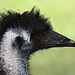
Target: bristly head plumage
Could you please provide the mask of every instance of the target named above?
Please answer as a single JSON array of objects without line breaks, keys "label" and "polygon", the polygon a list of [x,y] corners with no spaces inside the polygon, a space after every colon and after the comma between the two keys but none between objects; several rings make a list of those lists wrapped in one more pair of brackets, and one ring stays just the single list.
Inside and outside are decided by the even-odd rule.
[{"label": "bristly head plumage", "polygon": [[[30,54],[31,54],[41,49],[45,49],[55,47],[75,47],[75,41],[72,40],[52,30],[51,22],[50,24],[48,21],[48,19],[44,18],[43,15],[40,15],[40,11],[39,10],[35,10],[35,7],[32,7],[34,8],[30,11],[31,12],[27,11],[22,14],[15,12],[11,11],[7,11],[7,14],[3,13],[2,15],[1,13],[0,20],[0,66],[1,64],[0,69],[0,75],[29,75],[28,70],[28,61]],[[3,74],[4,73],[6,74]]]},{"label": "bristly head plumage", "polygon": [[7,11],[7,14],[3,14],[5,13],[1,14],[0,25],[0,39],[1,37],[7,29],[14,28],[18,28],[19,27],[30,30],[31,34],[36,34],[37,32],[37,34],[48,30],[51,29],[52,31],[52,27],[50,23],[49,21],[48,23],[48,18],[44,18],[43,15],[40,15],[40,11],[39,10],[35,10],[35,7],[32,7],[34,8],[30,11],[31,12],[27,11],[22,14],[12,11]]}]

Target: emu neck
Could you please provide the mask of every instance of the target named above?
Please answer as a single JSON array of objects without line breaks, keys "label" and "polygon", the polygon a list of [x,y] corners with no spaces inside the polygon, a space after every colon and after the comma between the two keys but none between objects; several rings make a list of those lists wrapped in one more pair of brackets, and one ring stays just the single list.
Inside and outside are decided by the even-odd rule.
[{"label": "emu neck", "polygon": [[[0,53],[1,62],[0,60],[1,63],[0,64],[2,65],[2,69],[5,73],[5,75],[29,75],[28,72],[28,67],[27,69],[28,65],[28,60],[27,62],[28,58],[28,56],[24,53],[26,52],[21,52],[23,51],[16,49],[18,48],[13,48],[12,46],[12,42],[14,38],[15,36],[16,38],[16,35],[12,33],[13,34],[9,34],[12,32],[7,32],[9,33],[5,33],[5,36],[4,34],[0,47],[1,50]],[[14,37],[13,38],[13,36],[14,36]]]},{"label": "emu neck", "polygon": [[[27,67],[28,67],[28,61],[27,60],[29,59],[23,54],[20,53],[21,52],[13,51],[13,50],[7,52],[5,49],[4,50],[2,49],[3,52],[1,53],[1,57],[3,61],[2,63],[3,64],[3,67],[2,67],[6,74],[6,75],[28,75],[28,68]],[[4,53],[3,53],[4,52]],[[3,63],[4,62],[4,63]]]}]

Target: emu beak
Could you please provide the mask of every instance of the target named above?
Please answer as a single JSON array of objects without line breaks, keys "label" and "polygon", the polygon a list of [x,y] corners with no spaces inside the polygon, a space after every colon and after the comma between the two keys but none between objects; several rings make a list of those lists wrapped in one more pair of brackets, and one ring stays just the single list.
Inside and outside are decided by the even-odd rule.
[{"label": "emu beak", "polygon": [[49,30],[49,31],[46,32],[42,38],[42,40],[41,38],[37,46],[39,49],[45,49],[53,47],[75,47],[75,41],[72,40],[54,31]]}]

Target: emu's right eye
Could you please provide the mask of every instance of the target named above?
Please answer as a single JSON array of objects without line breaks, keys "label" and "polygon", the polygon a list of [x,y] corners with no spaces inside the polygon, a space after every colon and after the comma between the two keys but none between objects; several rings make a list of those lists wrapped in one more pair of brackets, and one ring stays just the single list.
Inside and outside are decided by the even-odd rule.
[{"label": "emu's right eye", "polygon": [[42,37],[42,33],[35,36],[36,39],[41,39]]}]

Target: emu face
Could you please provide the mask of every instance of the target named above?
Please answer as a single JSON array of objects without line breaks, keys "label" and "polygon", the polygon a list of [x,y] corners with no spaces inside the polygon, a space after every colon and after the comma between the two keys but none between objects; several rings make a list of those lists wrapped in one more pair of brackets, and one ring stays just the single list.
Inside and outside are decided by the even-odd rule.
[{"label": "emu face", "polygon": [[0,69],[0,74],[3,75],[29,75],[28,70],[28,61],[30,54],[35,52],[36,51],[41,49],[45,49],[55,47],[66,47],[64,46],[71,47],[75,47],[75,42],[68,38],[54,31],[53,30],[51,24],[46,20],[48,19],[43,18],[42,14],[40,17],[39,11],[34,12],[33,8],[31,11],[32,12],[24,12],[24,13],[20,15],[19,13],[11,12],[9,10],[7,15],[2,15],[2,19],[0,21],[0,66],[1,64]]}]

